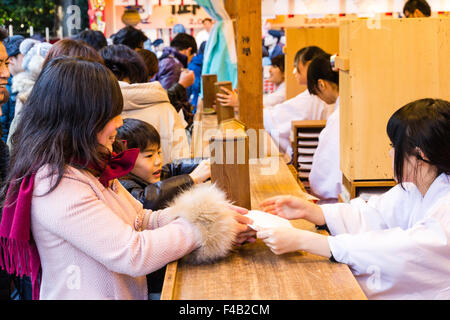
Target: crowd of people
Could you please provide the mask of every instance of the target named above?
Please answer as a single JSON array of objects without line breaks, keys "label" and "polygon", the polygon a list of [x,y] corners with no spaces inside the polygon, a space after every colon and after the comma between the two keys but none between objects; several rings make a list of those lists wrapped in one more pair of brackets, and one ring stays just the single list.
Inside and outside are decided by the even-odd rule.
[{"label": "crowd of people", "polygon": [[[190,102],[188,88],[192,89],[195,79],[194,71],[188,71],[189,63],[196,55],[197,45],[193,37],[185,33],[178,33],[158,58],[154,52],[142,48],[147,38],[139,29],[125,27],[114,36],[111,45],[99,31],[86,30],[73,37],[60,40],[53,44],[17,36],[8,37],[2,29],[1,65],[2,140],[1,144],[2,224],[1,230],[2,248],[1,267],[14,276],[13,287],[2,272],[2,293],[15,299],[88,298],[144,299],[157,298],[161,291],[165,264],[184,256],[194,262],[209,262],[226,255],[232,247],[251,239],[255,233],[246,225],[251,220],[243,215],[247,210],[231,205],[221,190],[201,183],[210,178],[210,159],[190,159],[189,136],[194,108]],[[69,290],[63,278],[53,277],[73,265],[82,271],[82,291]],[[8,225],[7,220],[23,216],[29,223]],[[57,255],[71,256],[64,263],[53,260]],[[109,230],[105,233],[95,232],[97,228]],[[24,188],[27,183],[34,185],[31,189]],[[71,198],[62,204],[61,197]]]},{"label": "crowd of people", "polygon": [[[110,45],[102,33],[90,30],[52,44],[19,36],[8,36],[4,30],[0,31],[0,103],[2,107],[0,151],[1,222],[0,227],[0,295],[16,299],[159,299],[166,263],[183,258],[192,263],[213,262],[227,255],[233,247],[261,238],[275,254],[303,250],[349,265],[369,298],[397,298],[407,296],[448,299],[448,267],[450,192],[450,102],[438,99],[423,99],[406,104],[391,116],[386,131],[392,143],[393,170],[399,184],[383,195],[366,202],[359,199],[349,204],[318,204],[290,196],[279,196],[265,200],[259,207],[287,219],[305,219],[330,231],[330,236],[289,228],[250,228],[246,209],[232,205],[220,189],[204,182],[211,178],[210,159],[190,159],[189,137],[200,94],[202,61],[207,35],[200,35],[201,43],[181,30],[162,51],[159,40],[152,42],[156,53],[144,48],[148,38],[141,30],[128,26],[113,35]],[[285,99],[285,68],[279,31],[271,30],[264,41],[270,61],[270,79],[276,90],[264,98],[264,126],[284,153],[291,154],[290,133],[292,120],[328,120],[320,136],[310,175],[311,191],[323,201],[335,202],[341,190],[342,176],[339,165],[339,75],[333,64],[333,56],[315,45],[301,48],[294,57],[294,74],[299,84],[308,88],[293,99]],[[238,91],[225,89],[216,96],[219,102],[239,108]],[[373,264],[383,269],[379,287],[363,286]],[[426,9],[406,5],[424,1],[412,0],[405,5],[405,16],[427,15]],[[207,31],[212,27],[212,19],[206,19]]]}]

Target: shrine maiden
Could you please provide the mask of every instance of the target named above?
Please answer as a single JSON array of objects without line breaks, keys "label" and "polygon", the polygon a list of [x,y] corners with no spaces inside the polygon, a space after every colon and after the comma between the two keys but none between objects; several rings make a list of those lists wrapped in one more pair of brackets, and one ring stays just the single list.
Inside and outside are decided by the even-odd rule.
[{"label": "shrine maiden", "polygon": [[450,299],[450,138],[450,102],[436,99],[423,99],[407,104],[392,115],[387,126],[387,132],[392,144],[391,154],[396,180],[400,183],[381,196],[372,196],[367,203],[359,197],[348,203],[317,205],[302,199],[290,196],[280,196],[268,199],[260,205],[263,209],[289,219],[306,219],[318,225],[326,225],[332,236],[328,236],[293,228],[277,228],[260,230],[257,235],[277,254],[298,250],[305,250],[312,253],[332,258],[349,266],[369,299]]},{"label": "shrine maiden", "polygon": [[[282,103],[275,105],[271,108],[263,108],[263,115],[264,127],[278,145],[281,152],[286,153],[290,158],[292,155],[292,151],[290,139],[292,122],[294,120],[326,120],[328,116],[334,109],[334,105],[328,105],[316,96],[305,90],[297,96]],[[326,54],[323,50],[314,46],[306,47],[298,51],[294,60],[294,73],[299,85],[307,85],[307,74],[309,65],[315,57]]]},{"label": "shrine maiden", "polygon": [[339,75],[338,71],[333,69],[330,55],[323,55],[314,59],[310,64],[308,71],[308,89],[311,94],[318,96],[325,104],[335,104],[334,112],[329,116],[325,127],[320,134],[318,146],[315,152],[309,177],[310,187],[313,194],[319,197],[322,201],[333,202],[337,202],[338,196],[341,191],[342,181],[342,173],[340,169],[339,114]]}]

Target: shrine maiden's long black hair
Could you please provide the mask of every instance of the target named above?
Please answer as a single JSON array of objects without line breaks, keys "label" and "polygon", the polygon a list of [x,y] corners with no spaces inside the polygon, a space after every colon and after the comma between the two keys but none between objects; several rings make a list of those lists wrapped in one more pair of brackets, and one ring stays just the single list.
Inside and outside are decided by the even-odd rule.
[{"label": "shrine maiden's long black hair", "polygon": [[[442,173],[450,174],[450,102],[439,99],[432,99],[428,98],[414,101],[404,106],[395,112],[388,121],[387,128],[387,133],[391,141],[395,152],[394,161],[394,171],[396,178],[399,183],[403,183],[403,173],[404,163],[407,156],[413,156],[436,167],[438,175]],[[417,148],[420,148],[427,159],[422,158]]]}]

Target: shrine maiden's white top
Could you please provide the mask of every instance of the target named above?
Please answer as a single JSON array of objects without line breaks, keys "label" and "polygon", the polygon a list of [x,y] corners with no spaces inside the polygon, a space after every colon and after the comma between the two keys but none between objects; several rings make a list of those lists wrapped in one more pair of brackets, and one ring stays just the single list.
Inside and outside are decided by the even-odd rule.
[{"label": "shrine maiden's white top", "polygon": [[413,183],[403,183],[404,189],[399,184],[381,196],[372,196],[367,203],[359,198],[353,200],[348,204],[327,204],[321,206],[328,227],[332,235],[328,239],[331,251],[336,260],[349,266],[369,299],[450,299],[450,176],[443,173],[435,179],[424,197]]},{"label": "shrine maiden's white top", "polygon": [[269,108],[264,108],[263,113],[264,127],[279,147],[280,151],[289,155],[290,157],[292,154],[292,149],[290,140],[292,123],[293,120],[326,120],[328,116],[334,108],[334,105],[328,105],[315,95],[310,94],[308,90],[305,90],[297,96],[282,103]]},{"label": "shrine maiden's white top", "polygon": [[266,107],[272,107],[278,104],[283,103],[286,99],[286,86],[284,80],[275,90],[273,93],[264,95],[263,98],[263,106]]},{"label": "shrine maiden's white top", "polygon": [[325,128],[320,132],[318,146],[313,157],[313,161],[309,177],[310,187],[312,192],[321,199],[337,199],[340,192],[341,192],[342,180],[342,173],[340,169],[340,152],[339,137],[340,133],[339,126],[339,97],[336,102],[336,106],[334,111],[328,119]]}]

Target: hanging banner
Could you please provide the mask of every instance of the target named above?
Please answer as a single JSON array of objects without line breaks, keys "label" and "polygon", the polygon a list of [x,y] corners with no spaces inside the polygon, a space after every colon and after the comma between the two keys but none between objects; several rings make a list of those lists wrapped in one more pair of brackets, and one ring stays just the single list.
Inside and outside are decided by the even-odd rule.
[{"label": "hanging banner", "polygon": [[327,15],[320,17],[311,17],[303,15],[288,16],[286,15],[279,15],[274,19],[267,19],[265,24],[268,24],[268,28],[275,28],[273,29],[281,28],[285,28],[292,27],[296,28],[307,27],[339,27],[339,23],[340,19],[339,15]]},{"label": "hanging banner", "polygon": [[[146,6],[144,1],[139,1],[140,6],[138,11],[140,16],[140,22],[134,27],[141,29],[162,29],[173,28],[174,25],[179,24],[183,24],[186,29],[199,29],[203,28],[202,19],[211,17],[206,12],[206,11],[196,4],[192,5],[161,5],[163,6],[154,5]],[[127,7],[117,6],[115,12],[117,23],[118,21],[117,30],[123,27],[124,25],[121,18]]]},{"label": "hanging banner", "polygon": [[[319,15],[342,14],[356,14],[360,16],[372,16],[377,14],[394,13],[402,13],[404,4],[406,0],[262,0],[262,17],[272,17],[276,15]],[[433,13],[450,11],[450,0],[427,0]]]},{"label": "hanging banner", "polygon": [[114,3],[115,6],[132,6],[136,5],[136,0],[115,0]]},{"label": "hanging banner", "polygon": [[99,32],[105,33],[106,29],[105,14],[105,6],[106,8],[105,0],[89,0],[89,8],[88,12],[89,18],[89,26],[91,30],[101,31]]}]

